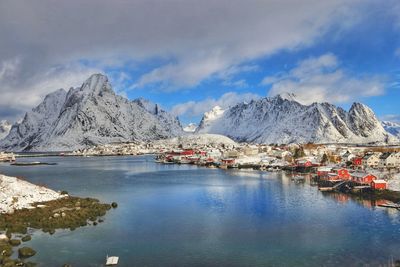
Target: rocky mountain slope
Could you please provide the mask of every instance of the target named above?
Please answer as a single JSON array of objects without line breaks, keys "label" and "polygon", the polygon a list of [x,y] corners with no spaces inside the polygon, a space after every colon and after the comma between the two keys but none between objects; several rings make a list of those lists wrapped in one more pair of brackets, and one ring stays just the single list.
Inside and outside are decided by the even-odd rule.
[{"label": "rocky mountain slope", "polygon": [[392,122],[386,121],[381,121],[382,125],[387,132],[395,136],[399,139],[400,139],[400,124]]},{"label": "rocky mountain slope", "polygon": [[0,140],[6,137],[9,133],[11,129],[12,125],[11,123],[6,120],[1,120],[0,123]]},{"label": "rocky mountain slope", "polygon": [[297,101],[294,95],[288,94],[256,100],[246,103],[240,103],[226,110],[217,107],[205,114],[196,132],[201,133],[212,133],[225,135],[237,141],[241,141],[261,143],[305,143],[309,142],[322,143],[367,143],[374,142],[391,143],[399,140],[386,132],[371,109],[361,103],[354,103],[348,111],[328,103],[314,103],[310,105],[303,105]]},{"label": "rocky mountain slope", "polygon": [[62,89],[56,91],[46,96],[43,102],[31,111],[27,113],[20,124],[13,125],[8,136],[0,142],[0,147],[7,150],[18,151],[57,151],[74,150],[93,145],[129,141],[147,141],[175,137],[183,133],[179,120],[150,102],[143,99],[131,101],[115,94],[106,76],[99,74],[94,74],[84,82],[80,88],[72,88],[67,92]]}]

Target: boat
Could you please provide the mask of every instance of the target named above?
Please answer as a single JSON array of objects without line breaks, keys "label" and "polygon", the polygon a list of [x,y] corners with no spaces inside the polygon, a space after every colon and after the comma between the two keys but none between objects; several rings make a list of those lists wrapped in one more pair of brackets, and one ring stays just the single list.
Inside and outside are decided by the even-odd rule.
[{"label": "boat", "polygon": [[10,164],[10,165],[17,166],[28,166],[45,165],[57,165],[57,163],[50,163],[34,161],[35,162],[15,162]]},{"label": "boat", "polygon": [[106,261],[106,266],[114,266],[118,264],[119,258],[120,257],[114,256],[110,256],[110,258],[107,254]]},{"label": "boat", "polygon": [[391,202],[388,201],[388,202],[381,204],[377,205],[381,207],[392,208],[400,209],[400,204]]}]

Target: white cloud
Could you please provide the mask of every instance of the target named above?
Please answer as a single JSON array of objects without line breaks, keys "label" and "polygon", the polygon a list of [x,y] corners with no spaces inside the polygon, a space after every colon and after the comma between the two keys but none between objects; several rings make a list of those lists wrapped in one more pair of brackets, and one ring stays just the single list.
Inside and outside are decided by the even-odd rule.
[{"label": "white cloud", "polygon": [[343,103],[364,97],[375,96],[380,95],[384,93],[384,77],[378,76],[362,75],[354,76],[342,69],[338,60],[333,54],[326,54],[316,58],[310,58],[302,61],[294,68],[286,73],[278,75],[265,77],[261,83],[271,87],[268,94],[271,96],[278,94],[287,92],[294,93],[299,101],[305,104],[309,104],[313,102],[320,102]]},{"label": "white cloud", "polygon": [[[40,75],[35,75],[23,83],[16,84],[4,77],[4,81],[0,87],[0,113],[4,113],[8,119],[14,120],[25,111],[30,109],[40,103],[47,94],[56,90],[56,89],[63,88],[67,90],[71,87],[79,86],[93,73],[101,72],[101,70],[94,68],[83,68],[79,65],[73,64],[60,68],[54,67],[45,73]],[[16,64],[11,68],[7,68],[7,77],[17,76],[20,72],[20,66]],[[10,114],[9,110],[15,111],[15,114]]]},{"label": "white cloud", "polygon": [[388,121],[398,123],[400,124],[400,114],[388,114],[381,116],[381,120],[384,121]]},{"label": "white cloud", "polygon": [[136,87],[154,83],[160,84],[165,87],[192,87],[213,75],[217,75],[232,67],[261,56],[270,55],[283,49],[294,49],[311,44],[333,24],[340,24],[353,19],[352,1],[340,0],[323,1],[315,0],[294,1],[286,3],[278,1],[236,0],[204,1],[167,1],[153,0],[145,1],[95,0],[54,2],[49,0],[39,0],[23,1],[5,0],[0,2],[0,34],[3,38],[0,53],[0,61],[15,57],[21,57],[21,75],[15,78],[18,83],[23,83],[35,76],[40,76],[54,66],[64,66],[83,59],[100,63],[102,71],[111,66],[121,66],[126,61],[146,63],[159,60],[165,63],[152,68],[137,80]]},{"label": "white cloud", "polygon": [[222,95],[219,99],[209,98],[198,102],[194,101],[190,101],[176,105],[172,108],[171,112],[177,116],[181,116],[194,117],[202,115],[206,112],[210,110],[217,105],[225,109],[238,103],[244,101],[248,102],[249,101],[260,98],[260,96],[256,94],[251,93],[247,93],[241,94],[234,92],[229,92]]},{"label": "white cloud", "polygon": [[[367,6],[370,1],[346,0],[332,0],[328,1],[312,0],[295,1],[221,0],[215,1],[207,0],[167,1],[157,0],[139,1],[105,0],[65,1],[37,0],[24,1],[2,0],[0,4],[0,34],[1,38],[0,61],[0,73],[3,88],[14,91],[16,96],[30,95],[35,100],[48,90],[39,88],[42,84],[60,86],[61,82],[53,82],[62,78],[48,77],[47,73],[56,66],[65,70],[71,85],[93,70],[104,71],[116,66],[121,67],[127,62],[134,62],[148,71],[136,79],[129,77],[135,85],[141,87],[151,84],[155,84],[168,89],[190,88],[211,77],[219,77],[226,86],[246,86],[245,81],[235,77],[236,72],[226,80],[222,77],[235,68],[245,72],[239,67],[247,62],[285,50],[297,49],[311,45],[333,27],[350,29],[356,17],[355,13],[362,12],[359,6]],[[14,72],[12,64],[18,65],[18,75],[10,76],[9,72]],[[95,67],[81,64],[82,60],[96,62]],[[15,58],[19,60],[5,67],[5,62]],[[11,93],[9,100],[19,107],[25,105],[16,103]],[[82,71],[68,70],[72,64]],[[126,80],[121,83],[126,86]],[[47,77],[49,82],[43,81]]]}]

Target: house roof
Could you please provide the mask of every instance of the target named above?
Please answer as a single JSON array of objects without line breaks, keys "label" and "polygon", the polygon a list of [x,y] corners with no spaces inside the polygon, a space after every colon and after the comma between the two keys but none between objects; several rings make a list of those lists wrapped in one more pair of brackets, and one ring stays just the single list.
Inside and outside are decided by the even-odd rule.
[{"label": "house roof", "polygon": [[386,181],[382,179],[377,179],[372,182],[377,183],[383,183],[387,184],[387,181]]},{"label": "house roof", "polygon": [[360,172],[355,172],[350,175],[354,177],[362,178],[368,175],[368,173]]},{"label": "house roof", "polygon": [[386,159],[392,155],[392,153],[390,152],[386,152],[382,154],[381,154],[379,158],[382,159]]},{"label": "house roof", "polygon": [[370,157],[374,156],[374,154],[366,154],[363,158],[364,160],[368,160]]}]

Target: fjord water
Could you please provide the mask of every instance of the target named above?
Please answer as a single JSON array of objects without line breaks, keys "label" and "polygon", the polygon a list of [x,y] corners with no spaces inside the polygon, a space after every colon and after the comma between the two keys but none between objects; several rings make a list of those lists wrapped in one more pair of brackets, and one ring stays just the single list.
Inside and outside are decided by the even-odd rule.
[{"label": "fjord water", "polygon": [[[285,174],[248,171],[209,169],[188,165],[166,165],[154,163],[151,156],[132,157],[53,157],[34,159],[45,162],[55,162],[59,165],[20,167],[0,163],[0,173],[15,176],[21,176],[34,183],[46,185],[54,190],[67,190],[71,195],[95,197],[104,202],[118,201],[118,208],[107,213],[104,222],[96,226],[89,226],[70,231],[58,231],[52,236],[35,230],[33,239],[26,244],[39,251],[31,260],[43,266],[60,266],[66,262],[76,266],[104,266],[106,254],[120,256],[120,266],[355,266],[387,264],[390,259],[400,259],[400,223],[398,211],[370,207],[342,196],[325,195],[307,183],[294,183]],[[32,161],[32,159],[19,159],[19,161]]]}]

